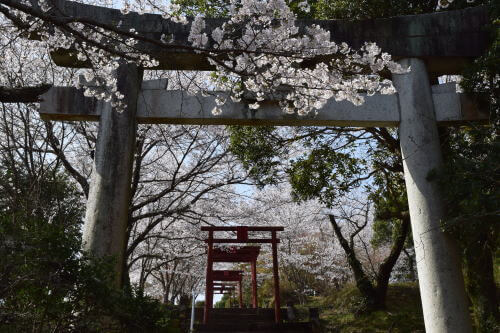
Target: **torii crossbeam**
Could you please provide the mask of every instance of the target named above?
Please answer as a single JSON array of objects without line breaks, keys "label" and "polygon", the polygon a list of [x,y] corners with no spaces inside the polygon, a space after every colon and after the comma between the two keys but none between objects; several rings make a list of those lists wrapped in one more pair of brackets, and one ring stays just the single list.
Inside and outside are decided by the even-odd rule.
[{"label": "torii crossbeam", "polygon": [[[400,122],[400,108],[398,100],[398,94],[365,96],[365,103],[358,107],[347,101],[336,102],[332,99],[316,114],[301,116],[294,114],[285,114],[279,107],[277,101],[266,101],[258,111],[251,110],[243,103],[235,103],[229,100],[222,108],[223,112],[216,116],[211,113],[216,106],[215,97],[198,95],[191,96],[185,92],[177,90],[166,90],[166,80],[143,81],[138,97],[136,118],[138,123],[190,124],[205,125],[302,126],[348,126],[371,127],[397,127]],[[85,97],[83,90],[70,87],[54,87],[41,96],[40,116],[45,120],[84,121],[98,121],[104,112],[107,104],[90,97]],[[460,93],[456,93],[456,83],[432,85],[432,101],[438,125],[459,125],[471,121],[488,121],[488,113],[483,113],[473,97]]]},{"label": "torii crossbeam", "polygon": [[[81,93],[72,88],[53,88],[43,97],[42,114],[46,119],[65,120],[99,120],[99,129],[85,221],[83,243],[86,249],[98,256],[116,256],[117,282],[120,278],[128,214],[129,196],[137,123],[283,125],[398,126],[409,205],[426,330],[430,332],[469,333],[472,329],[460,266],[459,253],[452,239],[440,230],[440,221],[444,216],[444,204],[437,185],[427,179],[429,171],[440,167],[442,160],[437,125],[462,124],[469,121],[485,121],[488,117],[467,97],[455,93],[448,87],[431,87],[437,76],[445,74],[459,74],[467,63],[484,54],[490,41],[488,29],[489,19],[487,7],[480,6],[463,10],[358,21],[333,20],[312,22],[330,31],[333,40],[357,47],[364,41],[376,42],[384,51],[390,53],[405,66],[411,66],[411,73],[392,76],[398,96],[373,96],[359,109],[343,103],[329,102],[316,118],[290,117],[277,113],[272,101],[263,106],[262,110],[252,114],[244,105],[230,104],[220,117],[212,117],[213,99],[195,99],[187,96],[185,107],[179,108],[181,93],[142,88],[142,71],[134,65],[123,63],[116,69],[117,90],[124,96],[125,110],[119,113],[109,105],[83,98]],[[162,34],[173,34],[178,42],[188,45],[189,26],[178,25],[157,15],[121,14],[119,10],[110,9],[61,0],[53,0],[60,14],[70,18],[78,17],[106,24],[121,22],[124,30],[134,29],[142,36],[159,40]],[[210,70],[211,66],[202,55],[183,49],[156,49],[149,43],[138,45],[159,59],[159,69],[198,70]],[[70,67],[86,67],[87,63],[79,61],[66,50],[53,53],[53,59],[58,65]],[[224,22],[216,19],[207,21],[207,29],[212,29]],[[310,23],[304,21],[299,23],[303,27]],[[202,106],[192,105],[199,100]]]},{"label": "torii crossbeam", "polygon": [[[490,36],[487,26],[489,22],[489,15],[485,5],[461,10],[402,16],[387,18],[352,21],[348,20],[298,20],[297,24],[302,29],[311,24],[316,24],[331,33],[331,39],[337,43],[346,42],[354,48],[359,48],[367,41],[375,42],[385,51],[397,58],[417,57],[425,60],[432,77],[447,74],[457,74],[470,59],[481,56],[489,46]],[[63,0],[52,0],[61,15],[81,18],[99,24],[119,24],[124,31],[128,31],[132,28],[143,37],[160,40],[162,35],[173,35],[177,45],[190,46],[188,39],[191,24],[185,25],[164,18],[160,15],[131,13],[123,14],[119,10],[89,5]],[[162,48],[154,44],[141,41],[137,46],[155,57],[160,62],[157,69],[180,70],[213,70],[212,66],[203,55],[188,49]],[[79,60],[70,50],[62,50],[53,53],[52,57],[57,65],[67,67],[84,67],[89,65]],[[212,31],[223,24],[227,20],[206,18],[206,31]]]}]

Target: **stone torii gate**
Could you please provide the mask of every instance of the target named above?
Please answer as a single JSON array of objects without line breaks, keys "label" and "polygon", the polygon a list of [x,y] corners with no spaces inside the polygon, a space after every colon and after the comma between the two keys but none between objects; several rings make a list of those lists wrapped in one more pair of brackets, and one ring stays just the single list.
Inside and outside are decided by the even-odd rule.
[{"label": "stone torii gate", "polygon": [[[316,117],[302,117],[282,114],[271,100],[257,112],[249,110],[242,104],[227,104],[221,116],[215,117],[211,113],[215,101],[209,97],[186,97],[182,92],[153,89],[146,83],[141,90],[142,70],[134,65],[122,63],[116,71],[118,91],[124,95],[125,111],[118,113],[108,104],[85,97],[82,92],[72,88],[55,87],[42,96],[41,114],[44,119],[99,121],[99,129],[87,207],[83,241],[86,249],[99,256],[114,255],[117,260],[117,281],[120,281],[121,263],[124,255],[130,186],[137,123],[203,124],[282,125],[341,126],[387,126],[398,127],[407,189],[426,332],[471,332],[471,324],[460,266],[459,253],[452,239],[439,229],[439,222],[444,216],[443,201],[436,184],[429,182],[426,178],[429,171],[440,166],[442,162],[437,125],[459,125],[469,121],[485,121],[489,117],[481,113],[473,101],[446,85],[430,86],[440,74],[459,74],[465,63],[484,53],[489,41],[488,31],[484,28],[488,23],[488,13],[484,6],[457,11],[350,22],[341,20],[313,21],[331,32],[332,40],[347,43],[356,49],[365,41],[375,41],[384,51],[391,54],[405,66],[411,66],[411,73],[392,76],[398,95],[368,97],[363,107],[355,107],[344,102],[329,101]],[[178,43],[188,45],[189,26],[176,24],[157,15],[122,14],[117,10],[57,0],[58,7],[66,16],[87,18],[103,23],[120,22],[125,30],[133,28],[140,34],[160,40],[162,34],[173,34]],[[159,60],[158,69],[201,70],[212,69],[203,55],[185,50],[165,50],[144,44],[144,49]],[[52,55],[57,65],[72,67],[83,67],[87,66],[65,50]],[[223,22],[217,19],[207,21],[207,29],[211,30]],[[305,26],[308,21],[300,21],[299,25]]]}]

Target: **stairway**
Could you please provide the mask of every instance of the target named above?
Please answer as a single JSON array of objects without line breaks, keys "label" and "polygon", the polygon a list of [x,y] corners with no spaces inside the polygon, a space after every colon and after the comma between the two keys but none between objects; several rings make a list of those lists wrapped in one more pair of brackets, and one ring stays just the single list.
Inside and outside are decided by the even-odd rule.
[{"label": "stairway", "polygon": [[[220,309],[216,308],[211,310],[210,322],[206,325],[200,324],[196,326],[196,332],[203,333],[223,333],[245,333],[249,332],[254,333],[312,333],[312,328],[311,323],[305,322],[281,323],[277,325],[274,321],[274,309],[244,309],[234,308]],[[281,316],[286,319],[286,312],[284,309]]]}]

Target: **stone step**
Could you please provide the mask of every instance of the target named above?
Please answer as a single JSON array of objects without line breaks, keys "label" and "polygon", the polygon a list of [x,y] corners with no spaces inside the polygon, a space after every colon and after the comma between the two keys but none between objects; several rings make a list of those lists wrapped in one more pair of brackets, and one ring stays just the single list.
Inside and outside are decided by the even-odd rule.
[{"label": "stone step", "polygon": [[[233,321],[249,321],[260,320],[274,322],[275,314],[274,309],[268,308],[215,308],[210,310],[210,321],[222,321],[226,320]],[[202,309],[197,309],[195,317],[200,319],[203,318],[203,314]],[[285,321],[287,318],[287,313],[286,309],[281,309],[281,316]]]},{"label": "stone step", "polygon": [[262,322],[244,322],[232,321],[234,322],[218,323],[212,323],[205,325],[196,325],[196,332],[203,333],[245,333],[249,332],[254,333],[312,333],[312,324],[307,322],[297,323],[279,323],[281,324]]},{"label": "stone step", "polygon": [[229,320],[250,321],[255,320],[270,321],[274,321],[274,314],[270,315],[266,314],[211,314],[210,317],[210,321],[223,320]]}]

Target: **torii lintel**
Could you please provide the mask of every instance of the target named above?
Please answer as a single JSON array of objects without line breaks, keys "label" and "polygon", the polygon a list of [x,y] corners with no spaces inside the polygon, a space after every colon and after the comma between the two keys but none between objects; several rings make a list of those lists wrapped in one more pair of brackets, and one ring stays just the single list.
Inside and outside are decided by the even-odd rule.
[{"label": "torii lintel", "polygon": [[[371,127],[397,127],[400,121],[400,106],[398,100],[398,94],[365,96],[365,103],[358,107],[347,101],[328,100],[324,106],[314,114],[303,116],[295,114],[285,114],[279,107],[277,101],[273,100],[264,101],[258,110],[250,110],[245,103],[234,103],[228,97],[220,115],[213,115],[212,111],[216,105],[215,96],[189,95],[185,92],[176,90],[165,90],[164,80],[152,80],[143,82],[138,98],[136,120],[140,123],[150,123],[208,125],[298,126],[348,126]],[[40,115],[45,120],[74,121],[98,121],[104,110],[110,107],[108,103],[84,95],[83,90],[72,87],[54,87],[41,96]],[[456,92],[456,83],[432,85],[432,98],[437,121],[439,125],[460,125],[470,121],[488,121],[489,115],[482,111],[476,97]]]}]

